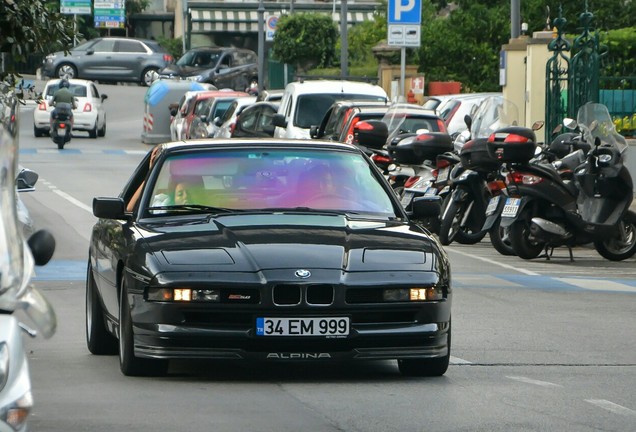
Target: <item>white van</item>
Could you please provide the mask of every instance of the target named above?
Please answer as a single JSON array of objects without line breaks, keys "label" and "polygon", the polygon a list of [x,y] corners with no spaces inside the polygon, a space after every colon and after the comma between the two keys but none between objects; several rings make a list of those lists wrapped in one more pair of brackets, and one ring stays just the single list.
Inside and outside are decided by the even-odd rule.
[{"label": "white van", "polygon": [[368,83],[338,80],[310,80],[308,81],[292,82],[287,85],[283,94],[278,112],[273,119],[273,124],[276,126],[274,136],[279,138],[310,139],[310,126],[315,125],[320,125],[324,116],[335,100],[355,100],[388,101],[388,96],[382,87]]}]

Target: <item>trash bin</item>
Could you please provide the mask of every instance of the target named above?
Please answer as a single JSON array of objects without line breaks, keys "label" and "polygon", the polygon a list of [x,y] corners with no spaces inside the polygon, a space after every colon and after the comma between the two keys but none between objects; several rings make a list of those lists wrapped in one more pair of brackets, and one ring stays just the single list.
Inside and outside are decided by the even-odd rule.
[{"label": "trash bin", "polygon": [[169,105],[178,103],[183,95],[188,91],[207,90],[216,90],[216,87],[212,85],[185,80],[174,80],[167,79],[163,80],[156,80],[148,89],[145,95],[144,102],[143,131],[141,135],[142,142],[148,144],[156,144],[171,141],[170,126],[171,117],[169,107]]}]

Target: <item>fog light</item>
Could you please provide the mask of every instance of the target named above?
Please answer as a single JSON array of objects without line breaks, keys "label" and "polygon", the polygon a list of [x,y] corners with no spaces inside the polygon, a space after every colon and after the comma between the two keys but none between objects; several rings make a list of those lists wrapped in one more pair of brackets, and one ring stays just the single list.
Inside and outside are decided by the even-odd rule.
[{"label": "fog light", "polygon": [[205,301],[218,302],[220,298],[220,294],[219,290],[201,289],[195,289],[192,293],[192,299],[195,301]]},{"label": "fog light", "polygon": [[30,411],[33,406],[33,400],[31,392],[29,391],[8,407],[6,413],[5,422],[11,426],[15,430],[20,430],[24,425]]},{"label": "fog light", "polygon": [[148,290],[147,299],[150,301],[171,301],[173,298],[173,290],[168,288],[149,288]]},{"label": "fog light", "polygon": [[383,292],[383,300],[388,302],[391,301],[409,301],[409,289],[385,289]]}]

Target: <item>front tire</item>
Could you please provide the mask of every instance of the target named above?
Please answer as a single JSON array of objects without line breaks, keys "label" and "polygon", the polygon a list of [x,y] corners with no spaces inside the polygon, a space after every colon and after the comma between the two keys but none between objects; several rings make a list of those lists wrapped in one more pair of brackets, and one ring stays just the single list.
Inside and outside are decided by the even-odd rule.
[{"label": "front tire", "polygon": [[519,219],[512,223],[509,228],[509,235],[512,248],[515,254],[521,258],[526,259],[532,259],[537,257],[543,250],[546,243],[535,241],[532,237],[530,229],[531,220],[532,216],[529,210],[525,208],[519,216]]},{"label": "front tire", "polygon": [[75,66],[69,63],[62,63],[57,67],[56,72],[56,76],[61,79],[72,79],[78,77],[77,70]]},{"label": "front tire", "polygon": [[514,256],[515,254],[510,241],[508,228],[501,227],[500,223],[502,218],[499,217],[495,222],[489,232],[490,238],[491,243],[496,250],[501,254],[505,256]]},{"label": "front tire", "polygon": [[134,336],[127,290],[123,282],[121,294],[119,316],[119,352],[120,368],[122,373],[127,376],[156,376],[165,375],[169,365],[168,360],[162,359],[161,360],[153,359],[139,358],[134,355]]},{"label": "front tire", "polygon": [[632,257],[636,252],[636,213],[632,211],[628,211],[619,222],[617,231],[615,235],[608,239],[596,241],[594,243],[595,248],[600,255],[609,260],[614,261],[621,261]]},{"label": "front tire", "polygon": [[446,355],[442,357],[436,358],[406,359],[398,359],[398,367],[401,374],[405,376],[418,377],[432,377],[441,376],[445,374],[449,366],[451,349],[451,326],[449,322],[448,335],[448,350]]},{"label": "front tire", "polygon": [[145,69],[142,73],[141,80],[141,85],[144,86],[148,87],[152,85],[152,84],[155,80],[157,76],[158,68],[150,67]]},{"label": "front tire", "polygon": [[451,197],[447,207],[444,211],[439,230],[439,238],[442,245],[448,245],[454,241],[456,241],[461,244],[475,244],[481,241],[486,235],[485,231],[472,232],[469,227],[461,227],[461,221],[465,218],[466,212],[470,210],[473,200],[469,199],[464,202],[457,202]]},{"label": "front tire", "polygon": [[90,352],[95,355],[112,355],[117,354],[118,347],[116,338],[107,331],[105,321],[104,313],[99,298],[92,269],[89,261],[87,270],[86,287],[86,338],[87,346]]}]

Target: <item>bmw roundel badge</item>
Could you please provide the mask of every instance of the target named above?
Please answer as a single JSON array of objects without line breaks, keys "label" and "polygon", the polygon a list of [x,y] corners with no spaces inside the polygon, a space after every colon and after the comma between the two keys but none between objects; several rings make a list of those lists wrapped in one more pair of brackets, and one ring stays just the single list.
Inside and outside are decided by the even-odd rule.
[{"label": "bmw roundel badge", "polygon": [[295,272],[295,276],[299,278],[304,279],[309,278],[311,275],[310,270],[300,269]]}]

